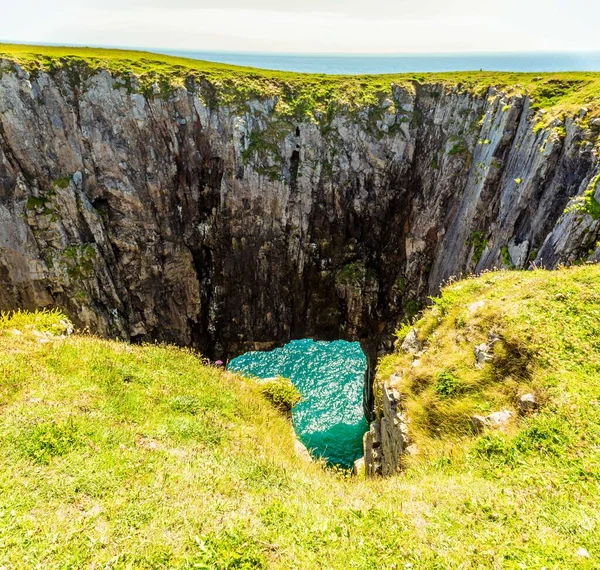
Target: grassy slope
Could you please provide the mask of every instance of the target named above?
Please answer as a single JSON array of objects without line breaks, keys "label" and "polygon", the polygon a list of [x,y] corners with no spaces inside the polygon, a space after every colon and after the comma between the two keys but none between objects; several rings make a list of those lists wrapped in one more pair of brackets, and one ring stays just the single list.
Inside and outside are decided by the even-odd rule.
[{"label": "grassy slope", "polygon": [[[397,383],[398,390],[409,395],[407,403],[413,431],[423,445],[437,446],[437,433],[453,434],[459,446],[472,434],[468,419],[475,414],[483,415],[504,408],[516,411],[519,396],[533,391],[540,402],[547,402],[552,415],[547,417],[549,431],[568,431],[570,437],[575,435],[578,417],[569,418],[568,411],[573,405],[580,411],[592,414],[600,393],[600,385],[588,380],[600,374],[600,267],[590,266],[554,272],[492,272],[449,285],[417,322],[398,331],[399,341],[413,325],[427,348],[415,364],[411,355],[399,353],[384,358],[380,365],[380,379],[395,371],[401,378]],[[493,349],[494,361],[480,369],[475,368],[474,347],[487,342],[490,333],[499,338]],[[600,436],[597,425],[589,432],[586,419],[578,436],[585,439],[584,432],[595,442]],[[513,432],[523,426],[515,423]]]},{"label": "grassy slope", "polygon": [[[22,315],[0,319],[0,564],[9,568],[411,568],[600,568],[599,499],[600,443],[600,266],[589,266],[556,272],[508,272],[488,274],[450,286],[416,326],[431,344],[416,391],[410,397],[416,440],[422,450],[401,477],[371,481],[350,479],[296,459],[290,426],[250,382],[202,363],[192,353],[165,346],[135,346],[76,335],[68,338],[40,337],[39,331],[60,331],[59,315]],[[518,420],[505,434],[471,434],[466,427],[470,412],[514,404],[513,395],[533,387],[546,405],[532,418]],[[490,327],[503,335],[507,345],[519,347],[480,373],[473,370],[473,343],[483,340]],[[466,385],[442,398],[433,391],[440,372],[450,372]],[[406,368],[406,357],[398,352],[382,360],[380,376]],[[419,398],[428,405],[443,404],[434,419],[419,409]],[[576,556],[582,546],[590,552],[591,559]]]},{"label": "grassy slope", "polygon": [[413,88],[415,84],[440,85],[449,89],[456,87],[484,94],[491,85],[509,93],[527,93],[533,98],[536,106],[551,111],[544,121],[565,114],[574,114],[585,105],[590,111],[587,119],[600,114],[600,73],[579,72],[565,73],[515,73],[481,72],[433,73],[344,76],[322,75],[260,70],[138,51],[64,47],[53,47],[0,44],[0,58],[16,61],[27,68],[52,70],[68,65],[84,64],[90,69],[109,69],[113,74],[126,76],[131,73],[138,77],[142,88],[149,88],[155,81],[167,95],[173,86],[182,85],[186,78],[206,79],[217,90],[213,93],[218,103],[243,102],[252,97],[276,96],[280,98],[280,111],[300,118],[324,112],[333,104],[354,107],[376,103],[390,94],[390,85],[395,84]]}]

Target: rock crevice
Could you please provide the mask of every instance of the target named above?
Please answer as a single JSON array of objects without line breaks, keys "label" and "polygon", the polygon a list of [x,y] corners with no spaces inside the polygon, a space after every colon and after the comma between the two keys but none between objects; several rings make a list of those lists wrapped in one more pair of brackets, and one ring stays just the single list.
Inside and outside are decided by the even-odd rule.
[{"label": "rock crevice", "polygon": [[[593,149],[577,116],[547,129],[534,129],[538,115],[526,97],[507,95],[492,89],[482,95],[446,85],[393,86],[385,100],[360,110],[334,108],[326,121],[294,120],[278,112],[276,98],[251,99],[237,104],[214,106],[190,86],[174,89],[167,97],[140,93],[105,71],[84,74],[73,82],[74,69],[30,74],[5,61],[0,76],[0,310],[60,306],[79,325],[101,334],[139,341],[159,340],[195,347],[208,356],[223,359],[251,349],[269,348],[299,337],[358,340],[364,345],[372,368],[378,350],[390,348],[395,327],[452,276],[497,267],[526,267],[531,261],[550,267],[594,254],[599,232],[598,221],[578,210],[562,215],[571,198],[585,193],[598,169]],[[366,408],[372,408],[367,379]]]}]

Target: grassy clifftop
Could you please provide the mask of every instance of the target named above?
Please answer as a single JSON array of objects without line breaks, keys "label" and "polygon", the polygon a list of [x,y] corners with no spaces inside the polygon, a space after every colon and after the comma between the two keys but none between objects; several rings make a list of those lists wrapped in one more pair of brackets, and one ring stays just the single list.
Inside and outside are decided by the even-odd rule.
[{"label": "grassy clifftop", "polygon": [[[541,450],[545,466],[548,457],[567,463],[586,454],[589,465],[581,472],[600,474],[600,421],[596,420],[600,395],[600,267],[594,265],[554,271],[494,272],[448,285],[417,322],[398,331],[400,342],[413,326],[422,345],[423,353],[415,356],[401,350],[382,359],[378,368],[381,381],[396,373],[395,387],[404,395],[414,438],[427,454],[451,454],[475,441],[477,452],[490,458],[493,465],[514,465],[525,459],[531,451]],[[469,418],[504,409],[511,411],[514,416],[503,432],[490,432],[480,439],[476,438]],[[519,396],[533,392],[540,405],[540,412],[533,417],[519,418]],[[477,347],[481,347],[490,357],[477,362]]]},{"label": "grassy clifftop", "polygon": [[[83,335],[62,335],[68,325],[59,314],[21,314],[0,318],[0,565],[9,568],[299,568],[421,568],[596,568],[600,566],[600,413],[600,267],[588,266],[566,270],[492,273],[450,285],[416,325],[428,347],[419,367],[412,368],[401,351],[381,361],[380,377],[399,371],[405,380],[413,433],[420,451],[401,476],[380,481],[349,478],[296,457],[289,421],[262,397],[259,386],[203,362],[193,353],[166,346],[134,346]],[[542,406],[535,415],[515,419],[506,430],[475,433],[466,428],[470,414],[513,405],[521,390],[534,390]],[[504,340],[496,361],[474,369],[473,344],[484,341],[492,328]]]},{"label": "grassy clifftop", "polygon": [[340,76],[309,74],[261,70],[138,51],[91,48],[57,47],[0,44],[0,58],[17,62],[30,71],[40,70],[53,71],[64,68],[77,69],[81,72],[105,69],[126,79],[133,75],[139,80],[140,88],[151,92],[155,83],[165,96],[174,88],[192,80],[211,84],[215,105],[246,101],[251,98],[277,97],[281,100],[280,111],[298,118],[310,117],[315,113],[325,113],[333,104],[353,108],[377,104],[390,95],[391,85],[397,85],[412,90],[419,86],[431,86],[435,94],[441,95],[443,89],[451,90],[457,88],[483,95],[493,86],[509,94],[528,94],[537,108],[552,111],[552,117],[575,113],[584,106],[590,110],[587,120],[600,114],[600,73],[579,72],[567,73],[515,73],[481,72],[432,73]]}]

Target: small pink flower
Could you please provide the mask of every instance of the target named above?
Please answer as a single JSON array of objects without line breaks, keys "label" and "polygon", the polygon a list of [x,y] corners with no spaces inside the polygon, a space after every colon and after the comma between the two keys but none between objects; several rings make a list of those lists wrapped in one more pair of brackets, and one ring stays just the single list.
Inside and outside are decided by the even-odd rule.
[{"label": "small pink flower", "polygon": [[215,365],[219,366],[223,366],[223,364],[224,364],[222,360],[217,360],[215,363]]}]

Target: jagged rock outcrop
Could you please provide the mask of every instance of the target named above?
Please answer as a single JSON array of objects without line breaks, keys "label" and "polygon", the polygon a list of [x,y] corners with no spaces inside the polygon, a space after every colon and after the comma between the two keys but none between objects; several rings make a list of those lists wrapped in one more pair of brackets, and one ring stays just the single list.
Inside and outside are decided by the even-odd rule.
[{"label": "jagged rock outcrop", "polygon": [[215,106],[196,84],[178,88],[166,95],[142,93],[131,83],[104,71],[84,74],[69,68],[31,74],[5,60],[0,77],[0,310],[60,305],[76,323],[98,333],[137,341],[162,340],[195,347],[217,359],[252,349],[270,347],[300,337],[360,339],[372,363],[378,348],[389,347],[394,326],[451,276],[501,265],[523,267],[534,260],[549,267],[593,253],[599,232],[599,222],[578,212],[562,215],[571,198],[587,190],[598,168],[589,136],[576,116],[553,128],[534,129],[535,114],[528,98],[490,90],[485,94],[434,84],[393,87],[381,103],[358,111],[340,107],[319,122],[293,120],[277,111],[275,96]]},{"label": "jagged rock outcrop", "polygon": [[402,466],[402,460],[410,445],[408,426],[408,419],[402,405],[402,396],[395,388],[388,383],[384,383],[382,390],[382,405],[381,416],[370,424],[370,428],[364,437],[364,443],[365,455],[364,459],[366,475],[370,477],[378,475],[389,476],[399,472]]}]

